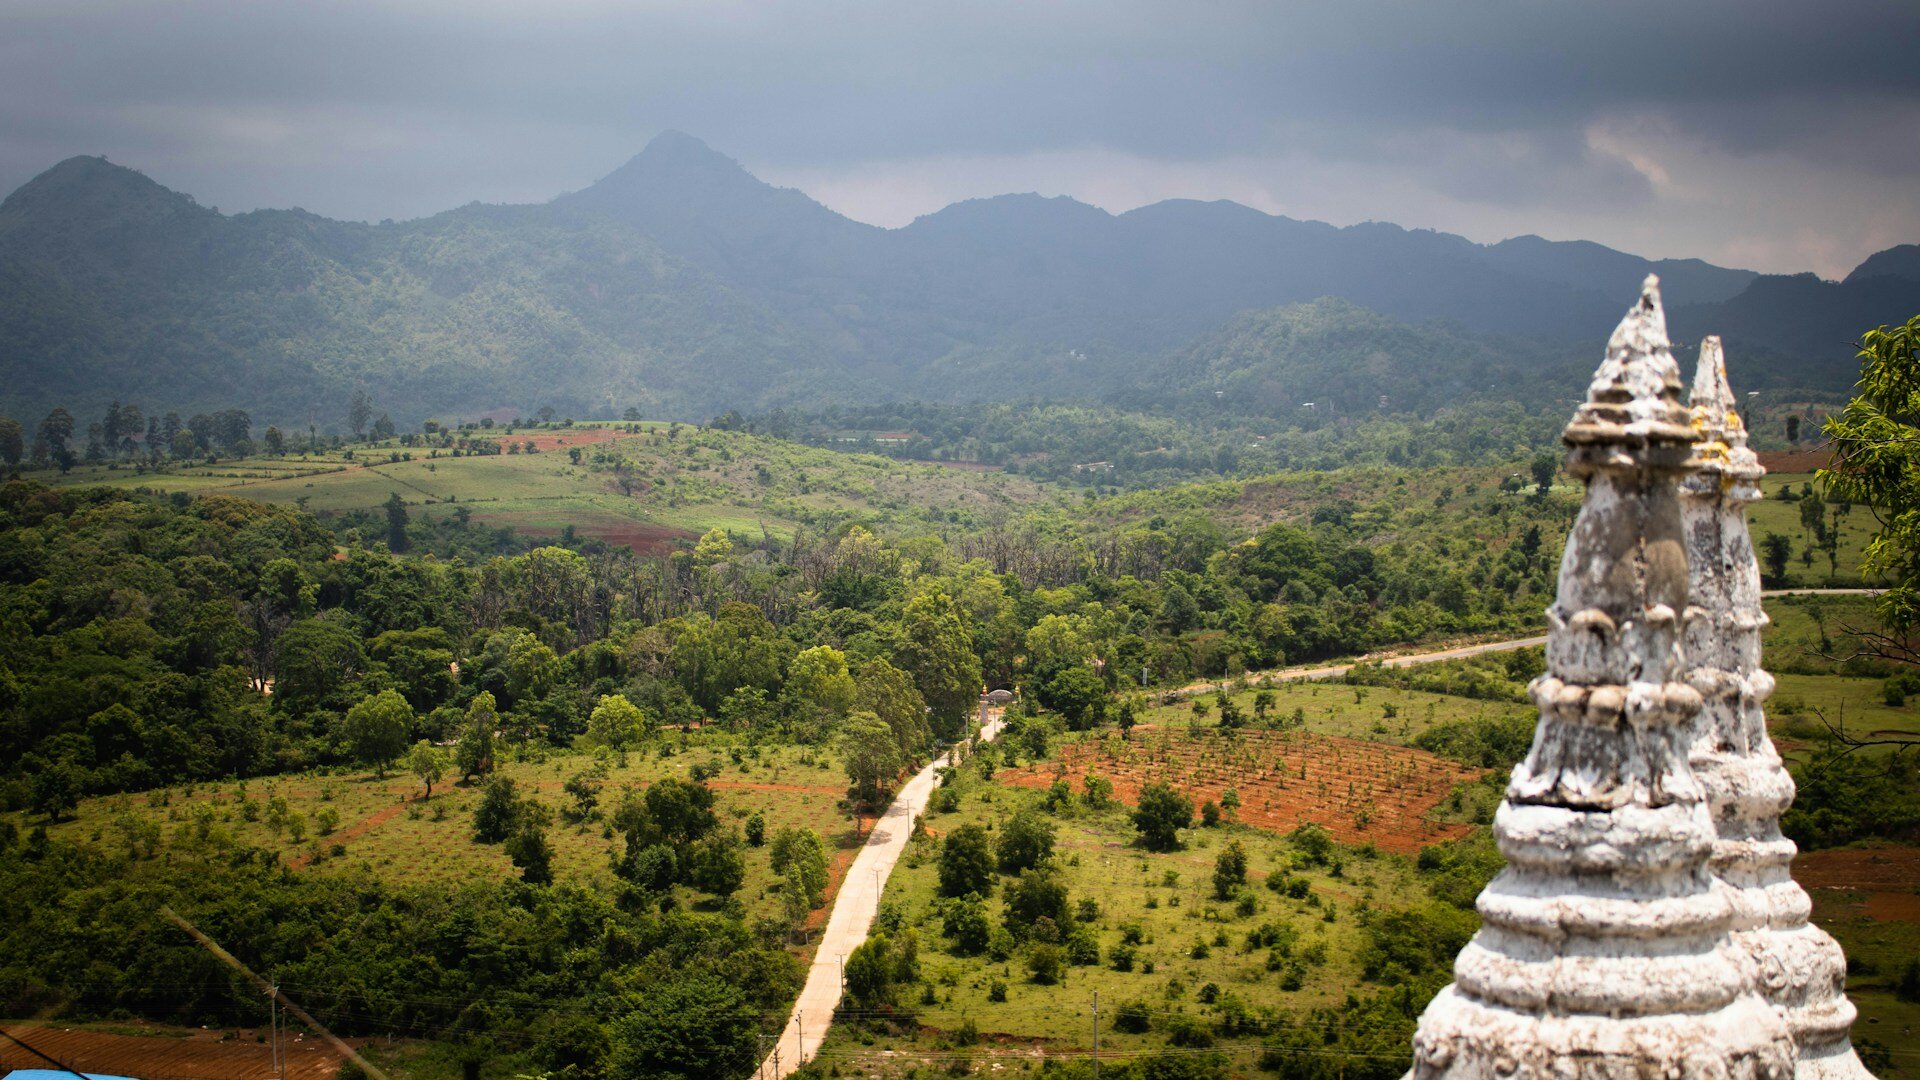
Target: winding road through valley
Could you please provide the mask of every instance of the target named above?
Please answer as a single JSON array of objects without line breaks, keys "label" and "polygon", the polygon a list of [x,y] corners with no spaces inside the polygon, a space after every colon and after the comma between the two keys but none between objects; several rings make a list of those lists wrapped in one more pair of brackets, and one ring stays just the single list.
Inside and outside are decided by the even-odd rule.
[{"label": "winding road through valley", "polygon": [[[779,1080],[795,1072],[816,1054],[828,1031],[841,996],[841,960],[866,940],[888,876],[900,857],[937,783],[939,769],[951,763],[951,752],[921,770],[902,789],[874,827],[843,881],[799,998],[772,1051],[755,1074],[758,1080]],[[1546,636],[1540,635],[1376,659],[1385,666],[1399,668],[1545,644]],[[1284,668],[1248,674],[1247,682],[1257,684],[1292,680],[1341,678],[1356,665],[1351,663]],[[1775,589],[1762,594],[1767,597],[1810,594],[1873,595],[1878,589]],[[981,730],[981,741],[990,741],[1001,732],[1001,711],[993,710]],[[1206,694],[1233,684],[1209,682],[1191,685],[1173,692],[1181,696]]]}]

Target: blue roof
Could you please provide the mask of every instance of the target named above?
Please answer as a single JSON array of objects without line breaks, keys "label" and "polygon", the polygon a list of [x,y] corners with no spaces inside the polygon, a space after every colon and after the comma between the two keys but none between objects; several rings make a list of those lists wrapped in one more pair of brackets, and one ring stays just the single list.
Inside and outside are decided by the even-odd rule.
[{"label": "blue roof", "polygon": [[[13,1071],[0,1078],[0,1080],[73,1080],[76,1074],[70,1071],[46,1069],[22,1069]],[[78,1074],[90,1080],[136,1080],[132,1078],[101,1074],[85,1073]]]}]

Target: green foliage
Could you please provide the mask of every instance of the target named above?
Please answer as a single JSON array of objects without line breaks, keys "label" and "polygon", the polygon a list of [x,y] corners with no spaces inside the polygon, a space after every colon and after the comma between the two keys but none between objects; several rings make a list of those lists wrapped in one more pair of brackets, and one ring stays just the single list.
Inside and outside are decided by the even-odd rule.
[{"label": "green foliage", "polygon": [[385,770],[405,749],[415,720],[411,707],[402,695],[391,689],[364,698],[349,710],[346,717],[345,730],[356,758],[375,767],[383,777]]},{"label": "green foliage", "polygon": [[1055,838],[1053,824],[1041,815],[1028,808],[1015,813],[1001,828],[996,843],[997,866],[1001,873],[1013,875],[1042,866],[1052,858]]},{"label": "green foliage", "polygon": [[841,728],[840,745],[843,762],[852,787],[851,794],[857,800],[869,806],[880,806],[887,800],[905,763],[894,731],[873,712],[861,711],[848,716]]},{"label": "green foliage", "polygon": [[1180,846],[1179,831],[1190,826],[1193,818],[1193,804],[1189,798],[1165,784],[1153,783],[1145,786],[1142,790],[1132,818],[1143,846],[1152,851],[1171,851]]},{"label": "green foliage", "polygon": [[612,1074],[637,1080],[696,1080],[717,1075],[746,1075],[755,1063],[757,1018],[749,995],[739,986],[712,974],[667,974],[666,978],[630,996],[630,1008],[611,1023],[608,1067]]},{"label": "green foliage", "polygon": [[420,740],[414,745],[406,760],[407,770],[422,782],[425,788],[424,795],[430,797],[433,785],[445,776],[450,764],[446,753],[426,740]]},{"label": "green foliage", "polygon": [[601,697],[589,717],[586,734],[589,743],[618,751],[628,750],[644,738],[649,728],[648,720],[644,713],[623,695],[615,694]]},{"label": "green foliage", "polygon": [[1213,884],[1216,898],[1223,900],[1228,899],[1247,882],[1247,857],[1243,848],[1237,840],[1228,844],[1216,858],[1213,873]]},{"label": "green foliage", "polygon": [[985,896],[991,891],[996,860],[992,844],[985,831],[977,825],[967,824],[954,829],[942,841],[938,867],[940,894],[948,897]]},{"label": "green foliage", "polygon": [[480,843],[502,843],[512,834],[520,816],[521,805],[512,778],[498,777],[489,781],[484,787],[482,799],[474,814],[474,841]]},{"label": "green foliage", "polygon": [[1060,874],[1047,869],[1028,869],[1007,885],[1004,896],[1006,929],[1018,940],[1025,940],[1044,919],[1055,928],[1066,925],[1072,915],[1067,888]]},{"label": "green foliage", "polygon": [[777,833],[770,847],[771,866],[776,874],[783,875],[805,903],[801,913],[819,907],[823,902],[828,879],[828,862],[825,845],[817,834],[808,829],[783,828]]},{"label": "green foliage", "polygon": [[[1830,493],[1847,502],[1871,506],[1880,527],[1868,543],[1862,567],[1864,573],[1885,575],[1892,584],[1878,599],[1877,612],[1886,628],[1900,638],[1920,627],[1920,315],[1902,325],[1869,329],[1861,338],[1860,377],[1854,396],[1840,414],[1827,420],[1824,432],[1833,445],[1833,458],[1818,477]],[[1901,657],[1911,663],[1911,653]]]}]

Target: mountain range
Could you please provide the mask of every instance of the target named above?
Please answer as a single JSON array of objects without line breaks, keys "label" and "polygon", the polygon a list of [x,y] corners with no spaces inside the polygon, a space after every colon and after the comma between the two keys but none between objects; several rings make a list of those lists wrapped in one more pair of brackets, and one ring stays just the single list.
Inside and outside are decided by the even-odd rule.
[{"label": "mountain range", "polygon": [[58,403],[82,415],[120,398],[154,409],[248,408],[258,420],[337,428],[354,391],[364,389],[399,422],[499,414],[607,415],[632,407],[649,416],[701,418],[723,411],[899,399],[1107,398],[1149,404],[1218,391],[1240,408],[1281,410],[1292,397],[1337,399],[1346,408],[1428,409],[1476,395],[1552,400],[1577,393],[1607,333],[1647,272],[1662,276],[1676,338],[1722,333],[1746,387],[1843,393],[1857,374],[1851,343],[1862,329],[1920,311],[1920,245],[1878,252],[1841,282],[1723,268],[1697,260],[1648,260],[1591,243],[1524,237],[1484,246],[1453,235],[1374,222],[1343,228],[1262,213],[1230,202],[1166,201],[1116,215],[1071,199],[1016,195],[960,202],[894,230],[854,222],[794,190],[772,187],[693,137],[669,132],[598,183],[539,205],[470,205],[417,221],[366,225],[285,209],[223,215],[130,169],[87,156],[62,161],[0,201],[0,411],[30,418]]}]

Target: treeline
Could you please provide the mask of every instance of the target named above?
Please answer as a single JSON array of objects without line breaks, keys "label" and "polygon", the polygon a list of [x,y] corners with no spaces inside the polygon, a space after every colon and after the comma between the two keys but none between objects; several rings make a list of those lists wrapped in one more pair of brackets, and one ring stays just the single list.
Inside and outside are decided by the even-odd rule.
[{"label": "treeline", "polygon": [[0,922],[0,1013],[24,1017],[58,1005],[81,1017],[143,1016],[185,1025],[261,1026],[267,1015],[257,992],[159,914],[171,905],[254,969],[267,974],[322,1022],[343,1035],[423,1036],[451,1045],[456,1056],[475,1063],[509,1060],[568,1075],[688,1077],[746,1074],[754,1065],[759,1033],[777,1028],[803,977],[799,961],[731,916],[676,909],[662,912],[627,893],[503,881],[425,887],[388,883],[375,876],[311,871],[295,876],[265,852],[245,848],[197,856],[176,849],[163,861],[12,833],[0,829],[0,889],[8,898],[10,916]]},{"label": "treeline", "polygon": [[1098,404],[986,403],[963,406],[920,402],[831,407],[809,413],[782,409],[746,418],[733,412],[710,421],[711,426],[919,460],[981,463],[1044,479],[1127,488],[1154,487],[1202,476],[1247,475],[1289,469],[1330,469],[1356,465],[1431,466],[1500,464],[1530,456],[1536,449],[1552,446],[1563,419],[1507,402],[1470,401],[1425,417],[1373,409],[1346,415],[1323,402],[1274,414],[1225,407],[1168,412],[1138,411]]},{"label": "treeline", "polygon": [[[1484,494],[1488,515],[1454,515],[1461,534],[1389,539],[1364,510],[1336,505],[1303,524],[1273,524],[1241,544],[1197,513],[1119,523],[1099,533],[1035,526],[888,542],[859,526],[750,545],[714,531],[689,550],[647,559],[623,549],[551,547],[479,558],[496,536],[485,530],[442,547],[476,559],[398,556],[418,538],[465,536],[457,517],[422,530],[395,499],[384,530],[332,532],[307,513],[233,499],[48,488],[17,480],[0,488],[0,796],[56,814],[81,794],[308,767],[358,757],[347,720],[354,706],[390,691],[406,701],[409,739],[450,739],[478,694],[492,694],[505,738],[565,744],[582,734],[600,701],[618,695],[638,707],[650,729],[715,722],[743,731],[814,741],[835,738],[854,713],[904,717],[918,695],[936,739],[954,739],[983,685],[1022,686],[1083,722],[1115,688],[1220,675],[1437,635],[1527,626],[1547,589],[1551,555],[1527,521],[1561,512],[1550,505]],[[1493,524],[1518,534],[1501,547],[1479,539]]]}]

